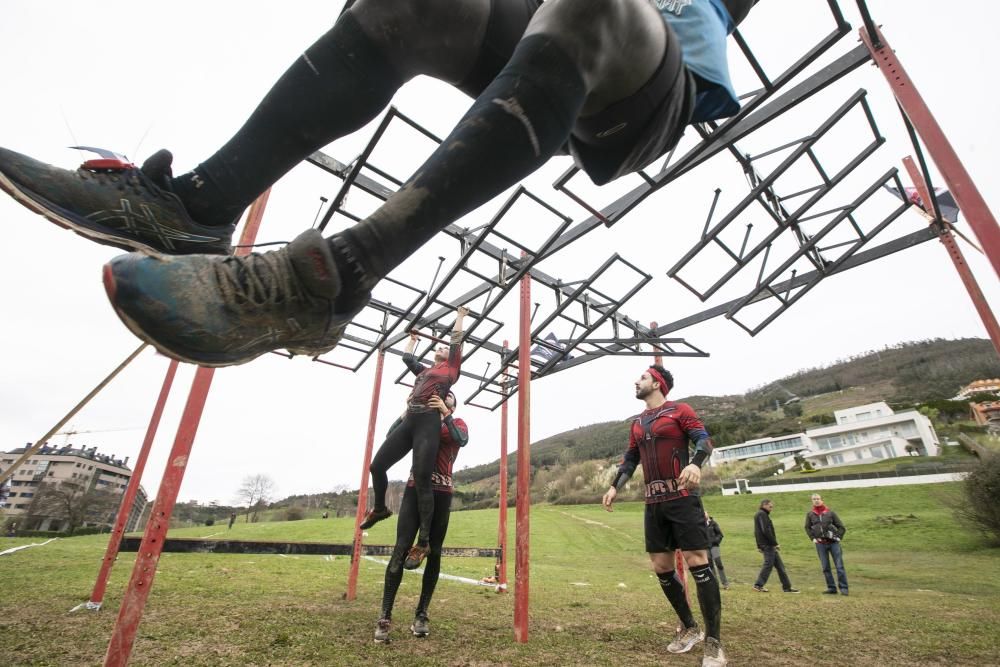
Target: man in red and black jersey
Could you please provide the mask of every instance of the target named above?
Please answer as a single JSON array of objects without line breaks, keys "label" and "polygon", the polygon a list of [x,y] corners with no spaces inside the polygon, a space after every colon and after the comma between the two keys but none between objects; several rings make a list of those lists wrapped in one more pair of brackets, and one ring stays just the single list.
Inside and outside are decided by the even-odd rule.
[{"label": "man in red and black jersey", "polygon": [[[420,596],[411,630],[416,637],[426,637],[429,633],[428,609],[440,572],[441,550],[448,526],[453,489],[452,475],[453,465],[459,451],[468,441],[468,427],[462,419],[452,417],[457,403],[454,394],[449,392],[445,401],[434,395],[429,400],[429,405],[436,409],[442,417],[435,467],[432,473],[433,505],[429,550],[424,571]],[[386,571],[381,616],[376,626],[375,637],[376,642],[388,642],[393,604],[403,575],[404,561],[418,531],[420,518],[417,501],[415,475],[412,470],[403,497],[398,518],[396,543]],[[401,423],[402,417],[393,428]]]},{"label": "man in red and black jersey", "polygon": [[431,481],[440,438],[441,412],[431,403],[435,397],[442,402],[459,377],[461,364],[462,324],[468,309],[459,307],[449,346],[440,345],[435,352],[434,364],[427,368],[412,355],[419,337],[412,331],[403,358],[408,369],[416,375],[413,389],[407,401],[407,409],[398,427],[391,428],[370,465],[374,497],[373,509],[368,512],[361,528],[369,528],[393,513],[384,504],[388,485],[387,470],[412,450],[412,466],[420,525],[417,543],[412,549],[404,564],[407,569],[416,569],[430,551],[431,525],[434,501]]},{"label": "man in red and black jersey", "polygon": [[[704,510],[697,490],[701,476],[700,469],[711,453],[712,445],[709,435],[699,417],[688,404],[669,401],[665,398],[674,385],[671,373],[660,366],[654,365],[644,372],[635,384],[635,396],[646,402],[646,409],[633,419],[628,447],[614,479],[602,502],[609,512],[617,495],[641,462],[645,486],[645,534],[646,550],[663,591],[684,626],[667,648],[670,653],[686,653],[707,636],[704,665],[725,665],[726,659],[720,642],[721,598],[718,582],[711,570],[708,555],[711,539],[704,520]],[[697,594],[706,628],[703,634],[698,627],[686,598],[683,584],[675,573],[674,552],[679,549],[697,584]],[[688,451],[693,442],[694,456]]]}]

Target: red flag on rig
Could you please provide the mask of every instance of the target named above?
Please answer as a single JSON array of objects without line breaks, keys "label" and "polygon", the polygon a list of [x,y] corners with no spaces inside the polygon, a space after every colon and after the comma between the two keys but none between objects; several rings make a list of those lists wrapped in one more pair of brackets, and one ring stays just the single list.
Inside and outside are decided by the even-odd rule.
[{"label": "red flag on rig", "polygon": [[[935,195],[941,215],[944,221],[951,223],[957,222],[957,218],[960,211],[956,201],[949,191],[941,188],[935,188]],[[911,202],[926,212],[933,215],[933,205],[929,203],[925,204],[916,188],[912,187],[908,187],[904,188],[904,193],[900,193],[897,188],[887,186],[887,189],[900,199]]]}]

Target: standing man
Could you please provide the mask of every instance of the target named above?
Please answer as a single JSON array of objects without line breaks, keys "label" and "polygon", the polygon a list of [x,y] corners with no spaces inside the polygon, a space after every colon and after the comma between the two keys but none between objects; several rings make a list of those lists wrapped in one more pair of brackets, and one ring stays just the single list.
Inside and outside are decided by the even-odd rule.
[{"label": "standing man", "polygon": [[412,450],[412,467],[419,518],[419,534],[417,543],[411,550],[405,562],[406,569],[416,569],[430,551],[431,528],[434,505],[432,477],[440,439],[441,413],[434,402],[434,397],[441,404],[459,377],[461,365],[463,320],[469,310],[459,306],[451,335],[450,345],[439,345],[435,352],[434,364],[428,367],[421,364],[413,354],[418,338],[412,331],[402,361],[416,377],[412,391],[407,401],[407,409],[398,427],[390,428],[385,440],[371,461],[370,471],[374,493],[373,508],[367,514],[360,527],[366,530],[392,514],[385,504],[388,485],[387,470]]},{"label": "standing man", "polygon": [[780,546],[777,541],[774,527],[770,517],[773,506],[771,499],[763,499],[754,521],[754,531],[758,550],[764,555],[764,561],[756,582],[753,587],[754,591],[766,593],[765,585],[771,573],[772,568],[777,570],[784,592],[789,593],[799,593],[799,590],[793,587],[787,574],[779,552]]},{"label": "standing man", "polygon": [[[174,359],[209,366],[239,365],[275,349],[316,356],[336,347],[348,323],[370,301],[372,288],[438,232],[531,174],[555,155],[568,152],[596,185],[645,168],[676,147],[687,125],[731,117],[741,109],[728,68],[727,37],[750,12],[755,0],[436,0],[414,2],[352,1],[333,26],[295,60],[233,137],[193,170],[174,176],[170,151],[155,152],[141,167],[109,159],[90,160],[77,170],[59,169],[12,151],[0,149],[0,187],[33,211],[96,242],[146,252],[119,257],[104,267],[104,287],[117,314],[131,331]],[[401,85],[421,74],[452,84],[476,101],[426,162],[366,219],[325,239],[318,230],[306,230],[282,250],[227,258],[236,221],[252,201],[313,152],[359,129],[381,113]],[[166,87],[163,95],[183,97]]]},{"label": "standing man", "polygon": [[[441,550],[448,526],[453,491],[452,470],[458,451],[468,443],[468,427],[462,419],[453,417],[456,404],[455,394],[449,393],[445,401],[434,395],[428,401],[441,415],[440,444],[437,450],[436,465],[431,477],[433,494],[432,528],[428,554],[423,576],[420,596],[411,630],[415,637],[427,637],[430,631],[428,609],[440,572]],[[420,520],[414,474],[412,470],[403,497],[398,518],[396,543],[386,571],[381,616],[377,623],[374,637],[376,642],[385,643],[389,641],[392,611],[396,595],[403,576],[404,560],[418,531]]]},{"label": "standing man", "polygon": [[838,591],[831,572],[830,557],[832,556],[837,575],[837,582],[841,595],[849,595],[848,582],[843,562],[842,550],[840,542],[846,532],[846,528],[835,512],[826,507],[820,494],[811,495],[812,509],[806,513],[805,530],[815,545],[827,586],[824,594],[836,595]]},{"label": "standing man", "polygon": [[[603,497],[604,508],[609,512],[618,493],[641,462],[645,485],[645,546],[661,588],[683,625],[667,648],[670,653],[686,653],[704,639],[703,667],[720,667],[727,664],[720,637],[721,613],[721,597],[718,582],[710,568],[708,554],[711,542],[705,520],[705,513],[697,490],[701,476],[701,467],[713,450],[711,440],[700,419],[689,405],[666,400],[666,396],[673,386],[672,373],[654,364],[646,370],[635,384],[635,396],[646,403],[646,409],[633,419],[628,447],[611,486]],[[697,586],[697,595],[705,626],[703,633],[694,618],[686,597],[683,582],[676,576],[674,554],[680,550]],[[691,442],[695,445],[693,457],[689,450]]]},{"label": "standing man", "polygon": [[724,536],[719,525],[706,511],[705,514],[706,526],[709,532],[711,544],[710,551],[710,564],[722,583],[722,587],[725,591],[729,589],[729,585],[721,558],[721,542]]}]

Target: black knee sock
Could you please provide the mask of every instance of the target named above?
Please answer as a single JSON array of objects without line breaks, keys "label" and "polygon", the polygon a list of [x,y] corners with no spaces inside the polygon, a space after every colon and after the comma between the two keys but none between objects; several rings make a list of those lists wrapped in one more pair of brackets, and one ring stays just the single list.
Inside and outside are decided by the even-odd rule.
[{"label": "black knee sock", "polygon": [[702,615],[704,620],[706,636],[720,639],[721,615],[721,595],[717,579],[713,576],[709,564],[705,564],[689,568],[697,586],[697,594]]},{"label": "black knee sock", "polygon": [[567,139],[585,99],[586,89],[576,64],[562,49],[544,35],[532,35],[520,42],[507,65],[479,97],[448,137],[400,190],[366,220],[343,233],[363,257],[367,271],[377,277],[383,277],[448,224],[485,202],[528,175],[547,161]]},{"label": "black knee sock", "polygon": [[229,224],[244,208],[288,171],[317,149],[360,128],[380,112],[403,82],[401,75],[390,65],[377,46],[364,32],[352,14],[347,12],[294,63],[276,83],[237,134],[216,153],[192,171],[173,180],[172,188],[184,203],[193,219],[204,225]]},{"label": "black knee sock", "polygon": [[439,577],[440,569],[441,557],[440,553],[432,553],[427,558],[424,570],[421,592],[416,612],[417,615],[427,615],[427,611]]},{"label": "black knee sock", "polygon": [[689,605],[686,598],[683,584],[676,576],[674,571],[663,573],[656,573],[661,587],[665,595],[677,614],[679,618],[686,628],[693,627],[697,625]]}]

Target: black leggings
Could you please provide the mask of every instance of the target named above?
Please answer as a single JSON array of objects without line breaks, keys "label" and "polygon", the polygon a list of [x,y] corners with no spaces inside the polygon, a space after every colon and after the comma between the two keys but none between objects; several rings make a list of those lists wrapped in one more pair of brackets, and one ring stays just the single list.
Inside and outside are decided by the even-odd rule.
[{"label": "black leggings", "polygon": [[384,509],[388,482],[387,471],[412,449],[412,470],[416,491],[416,498],[419,515],[419,544],[426,545],[431,535],[431,521],[434,503],[431,478],[435,465],[440,437],[441,421],[440,414],[437,410],[425,412],[407,412],[399,425],[392,428],[370,464],[370,470],[374,493],[374,509]]},{"label": "black leggings", "polygon": [[[408,550],[412,544],[417,531],[417,521],[418,517],[416,493],[414,487],[407,487],[404,493],[397,523],[397,535],[395,547],[386,570],[381,617],[390,619],[395,598],[403,576],[403,564]],[[426,615],[440,573],[441,549],[448,527],[452,494],[443,492],[433,492],[432,528],[430,545],[431,551],[425,562],[420,597],[416,611],[417,615]]]}]

